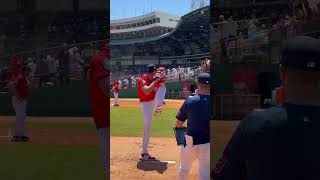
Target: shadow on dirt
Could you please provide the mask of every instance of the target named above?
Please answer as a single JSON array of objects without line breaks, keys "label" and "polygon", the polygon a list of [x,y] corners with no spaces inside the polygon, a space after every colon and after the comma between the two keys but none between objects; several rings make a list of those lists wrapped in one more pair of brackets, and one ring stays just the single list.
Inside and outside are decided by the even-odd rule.
[{"label": "shadow on dirt", "polygon": [[167,167],[168,163],[167,162],[155,161],[139,161],[137,164],[137,168],[144,171],[156,171],[161,174],[162,174],[167,170],[168,166]]}]

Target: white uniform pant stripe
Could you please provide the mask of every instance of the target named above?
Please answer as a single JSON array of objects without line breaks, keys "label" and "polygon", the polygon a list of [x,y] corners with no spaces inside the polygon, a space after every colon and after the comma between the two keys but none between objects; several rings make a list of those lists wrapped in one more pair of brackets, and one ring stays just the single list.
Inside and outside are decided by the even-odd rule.
[{"label": "white uniform pant stripe", "polygon": [[199,180],[209,180],[210,178],[210,143],[203,144],[197,145],[193,145],[192,137],[187,135],[186,136],[186,142],[188,144],[184,147],[183,145],[181,148],[181,159],[178,177],[178,180],[188,180],[188,176],[192,167],[193,162],[198,159],[199,163]]},{"label": "white uniform pant stripe", "polygon": [[14,110],[16,114],[16,121],[15,136],[25,136],[25,129],[26,111],[26,100],[20,102],[16,96],[13,96],[12,99],[12,103]]},{"label": "white uniform pant stripe", "polygon": [[142,154],[144,154],[148,153],[148,146],[150,138],[150,134],[152,125],[152,116],[153,108],[154,104],[153,101],[150,101],[146,102],[141,102],[141,107],[143,116],[144,124],[144,130],[142,144]]},{"label": "white uniform pant stripe", "polygon": [[118,104],[118,99],[119,93],[114,92],[114,100],[115,100],[114,104]]},{"label": "white uniform pant stripe", "polygon": [[165,97],[166,93],[166,87],[164,83],[159,87],[159,88],[156,93],[155,98],[155,103],[156,107],[162,107]]}]

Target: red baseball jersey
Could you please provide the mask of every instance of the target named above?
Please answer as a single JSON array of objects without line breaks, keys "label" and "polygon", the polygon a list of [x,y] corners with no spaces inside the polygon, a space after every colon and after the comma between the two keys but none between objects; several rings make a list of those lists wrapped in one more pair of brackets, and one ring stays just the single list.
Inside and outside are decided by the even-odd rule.
[{"label": "red baseball jersey", "polygon": [[119,93],[119,84],[115,84],[113,87],[113,89],[115,93]]},{"label": "red baseball jersey", "polygon": [[29,96],[29,85],[28,81],[26,77],[20,74],[15,77],[15,81],[17,82],[16,89],[16,91],[18,95],[22,100],[26,100]]},{"label": "red baseball jersey", "polygon": [[16,60],[13,65],[12,73],[13,75],[13,79],[17,78],[15,77],[19,75],[19,71],[20,73],[22,69],[22,65],[21,61],[17,60]]},{"label": "red baseball jersey", "polygon": [[100,80],[108,78],[110,73],[105,67],[104,62],[105,59],[109,57],[109,49],[105,48],[102,48],[92,59],[90,64],[89,81],[89,85],[91,101],[92,108],[94,120],[97,128],[105,128],[110,127],[110,114],[109,110],[110,108],[109,97],[105,95],[106,94],[102,90],[99,85]]},{"label": "red baseball jersey", "polygon": [[140,102],[145,102],[153,100],[155,96],[156,92],[154,89],[149,95],[147,95],[143,92],[142,87],[146,85],[149,86],[152,82],[153,81],[146,76],[148,75],[144,75],[140,77],[138,81],[138,95]]}]

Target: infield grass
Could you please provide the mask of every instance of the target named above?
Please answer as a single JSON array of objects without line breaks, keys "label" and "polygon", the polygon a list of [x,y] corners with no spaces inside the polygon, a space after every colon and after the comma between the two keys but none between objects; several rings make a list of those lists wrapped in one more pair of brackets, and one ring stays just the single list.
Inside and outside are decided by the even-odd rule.
[{"label": "infield grass", "polygon": [[91,145],[42,145],[20,144],[8,144],[4,145],[0,145],[0,153],[1,157],[0,164],[0,179],[5,180],[98,180],[103,179],[103,172],[99,146]]},{"label": "infield grass", "polygon": [[[137,137],[141,137],[143,134],[143,122],[142,113],[140,108],[111,108],[111,136]],[[156,137],[174,137],[173,131],[173,127],[175,126],[176,119],[175,117],[179,109],[173,108],[165,108],[160,116],[153,118],[152,125],[151,136]]]}]

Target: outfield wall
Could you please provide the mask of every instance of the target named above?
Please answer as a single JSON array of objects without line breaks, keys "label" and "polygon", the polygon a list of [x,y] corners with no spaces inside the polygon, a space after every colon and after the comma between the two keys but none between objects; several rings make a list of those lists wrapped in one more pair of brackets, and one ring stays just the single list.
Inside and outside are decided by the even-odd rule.
[{"label": "outfield wall", "polygon": [[[45,88],[37,89],[33,89],[31,92],[31,96],[28,103],[27,108],[27,116],[54,116],[77,117],[82,117],[91,116],[91,110],[88,91],[88,82],[84,81],[74,81],[70,86],[64,87]],[[11,104],[11,98],[10,94],[0,94],[0,116],[15,115]]]},{"label": "outfield wall", "polygon": [[[137,92],[138,92],[137,88],[129,88],[131,89],[122,90],[120,91],[119,98],[138,98],[138,96]],[[166,91],[169,92],[172,90],[182,91],[183,87],[182,89],[183,83],[185,83],[188,81],[182,81],[180,82],[167,82],[166,85]],[[113,93],[110,93],[110,97],[114,97]]]}]

